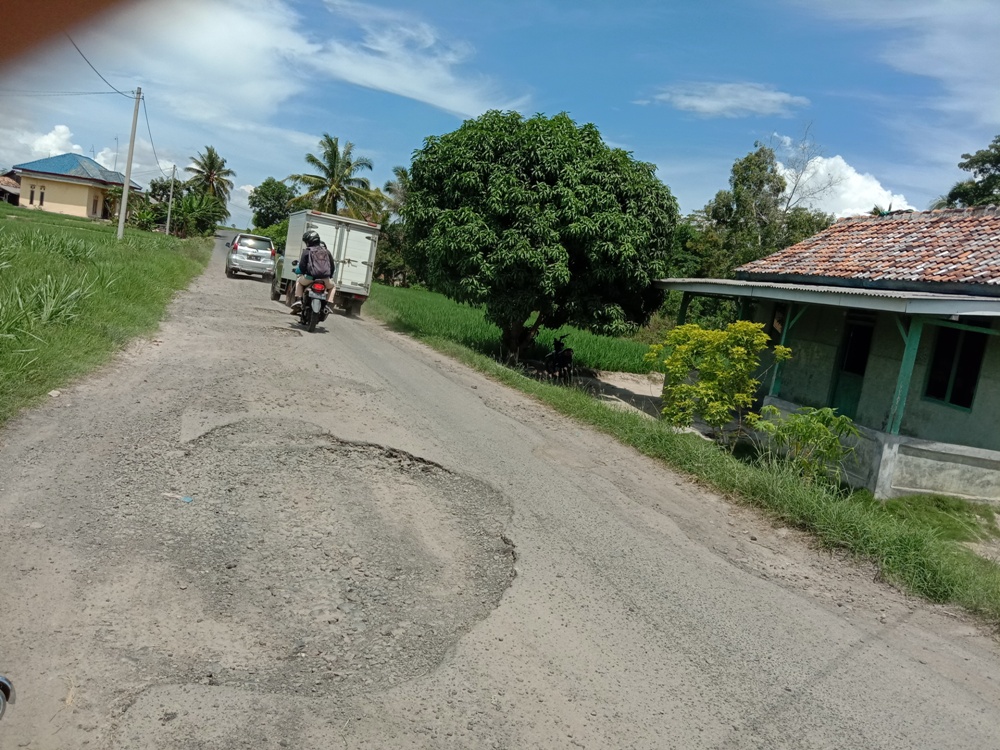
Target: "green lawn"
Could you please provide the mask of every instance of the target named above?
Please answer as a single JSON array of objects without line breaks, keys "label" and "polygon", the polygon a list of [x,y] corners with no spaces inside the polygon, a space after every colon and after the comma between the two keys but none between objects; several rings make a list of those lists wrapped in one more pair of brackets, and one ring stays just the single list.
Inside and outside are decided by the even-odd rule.
[{"label": "green lawn", "polygon": [[[440,294],[423,290],[398,288],[375,284],[365,309],[401,330],[421,337],[436,336],[448,339],[485,355],[495,357],[499,355],[500,330],[484,320],[483,310],[452,301]],[[568,333],[567,345],[574,349],[574,360],[579,366],[599,370],[638,373],[651,372],[651,365],[643,359],[649,346],[639,341],[597,335],[568,326],[555,331],[544,329],[540,332],[535,349],[525,352],[525,358],[541,359],[550,350],[555,336]]]},{"label": "green lawn", "polygon": [[173,293],[186,286],[206,266],[210,253],[210,239],[185,240],[128,229],[123,242],[116,241],[116,226],[0,204],[0,384],[0,424],[50,391],[104,364],[133,337],[155,330]]}]

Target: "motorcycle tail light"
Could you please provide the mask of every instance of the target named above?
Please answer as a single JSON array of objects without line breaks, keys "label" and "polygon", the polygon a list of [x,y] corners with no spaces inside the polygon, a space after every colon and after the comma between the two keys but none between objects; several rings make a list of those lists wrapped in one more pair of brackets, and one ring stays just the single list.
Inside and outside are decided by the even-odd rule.
[{"label": "motorcycle tail light", "polygon": [[315,291],[325,291],[326,287],[323,283],[317,283],[319,282],[312,284],[312,289]]}]

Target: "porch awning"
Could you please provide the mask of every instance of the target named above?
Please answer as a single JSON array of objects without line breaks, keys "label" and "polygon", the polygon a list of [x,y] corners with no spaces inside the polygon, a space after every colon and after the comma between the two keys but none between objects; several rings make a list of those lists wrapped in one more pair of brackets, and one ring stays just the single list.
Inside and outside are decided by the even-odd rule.
[{"label": "porch awning", "polygon": [[792,302],[801,304],[886,311],[910,315],[925,315],[938,317],[963,316],[986,317],[1000,317],[1000,297],[858,288],[745,280],[703,279],[663,279],[654,281],[654,286],[661,289],[686,292],[696,295],[722,297],[735,297]]}]

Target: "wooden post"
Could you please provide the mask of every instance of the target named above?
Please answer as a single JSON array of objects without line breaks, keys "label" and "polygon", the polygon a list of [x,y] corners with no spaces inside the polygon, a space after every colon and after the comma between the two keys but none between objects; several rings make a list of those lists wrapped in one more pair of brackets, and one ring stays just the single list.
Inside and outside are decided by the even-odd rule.
[{"label": "wooden post", "polygon": [[898,435],[904,412],[922,332],[924,318],[914,317],[911,321],[906,337],[904,350],[891,407],[887,423],[887,430],[889,434]]},{"label": "wooden post", "polygon": [[[788,310],[781,334],[780,345],[785,347],[788,333],[793,326],[809,307],[804,305],[793,317],[794,305],[790,304]],[[782,362],[775,362],[771,386],[769,390],[769,396],[776,397],[780,395],[782,381],[781,380]]]},{"label": "wooden post", "polygon": [[692,297],[691,293],[686,291],[682,293],[682,297],[676,325],[680,326],[685,324],[689,305]]}]

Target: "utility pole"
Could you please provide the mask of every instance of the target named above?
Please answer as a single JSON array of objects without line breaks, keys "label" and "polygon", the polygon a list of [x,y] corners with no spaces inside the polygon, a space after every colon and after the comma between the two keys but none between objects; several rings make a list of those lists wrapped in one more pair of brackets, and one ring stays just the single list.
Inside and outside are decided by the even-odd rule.
[{"label": "utility pole", "polygon": [[129,145],[125,179],[123,186],[121,203],[119,209],[119,218],[117,236],[118,240],[123,239],[125,222],[127,211],[127,205],[130,186],[130,178],[132,165],[138,114],[141,97],[141,87],[137,87],[135,94],[135,102],[130,141]]},{"label": "utility pole", "polygon": [[171,215],[176,169],[176,165],[173,165],[172,168],[170,189],[168,205],[168,212],[166,222],[166,234],[169,235],[170,231]]}]

